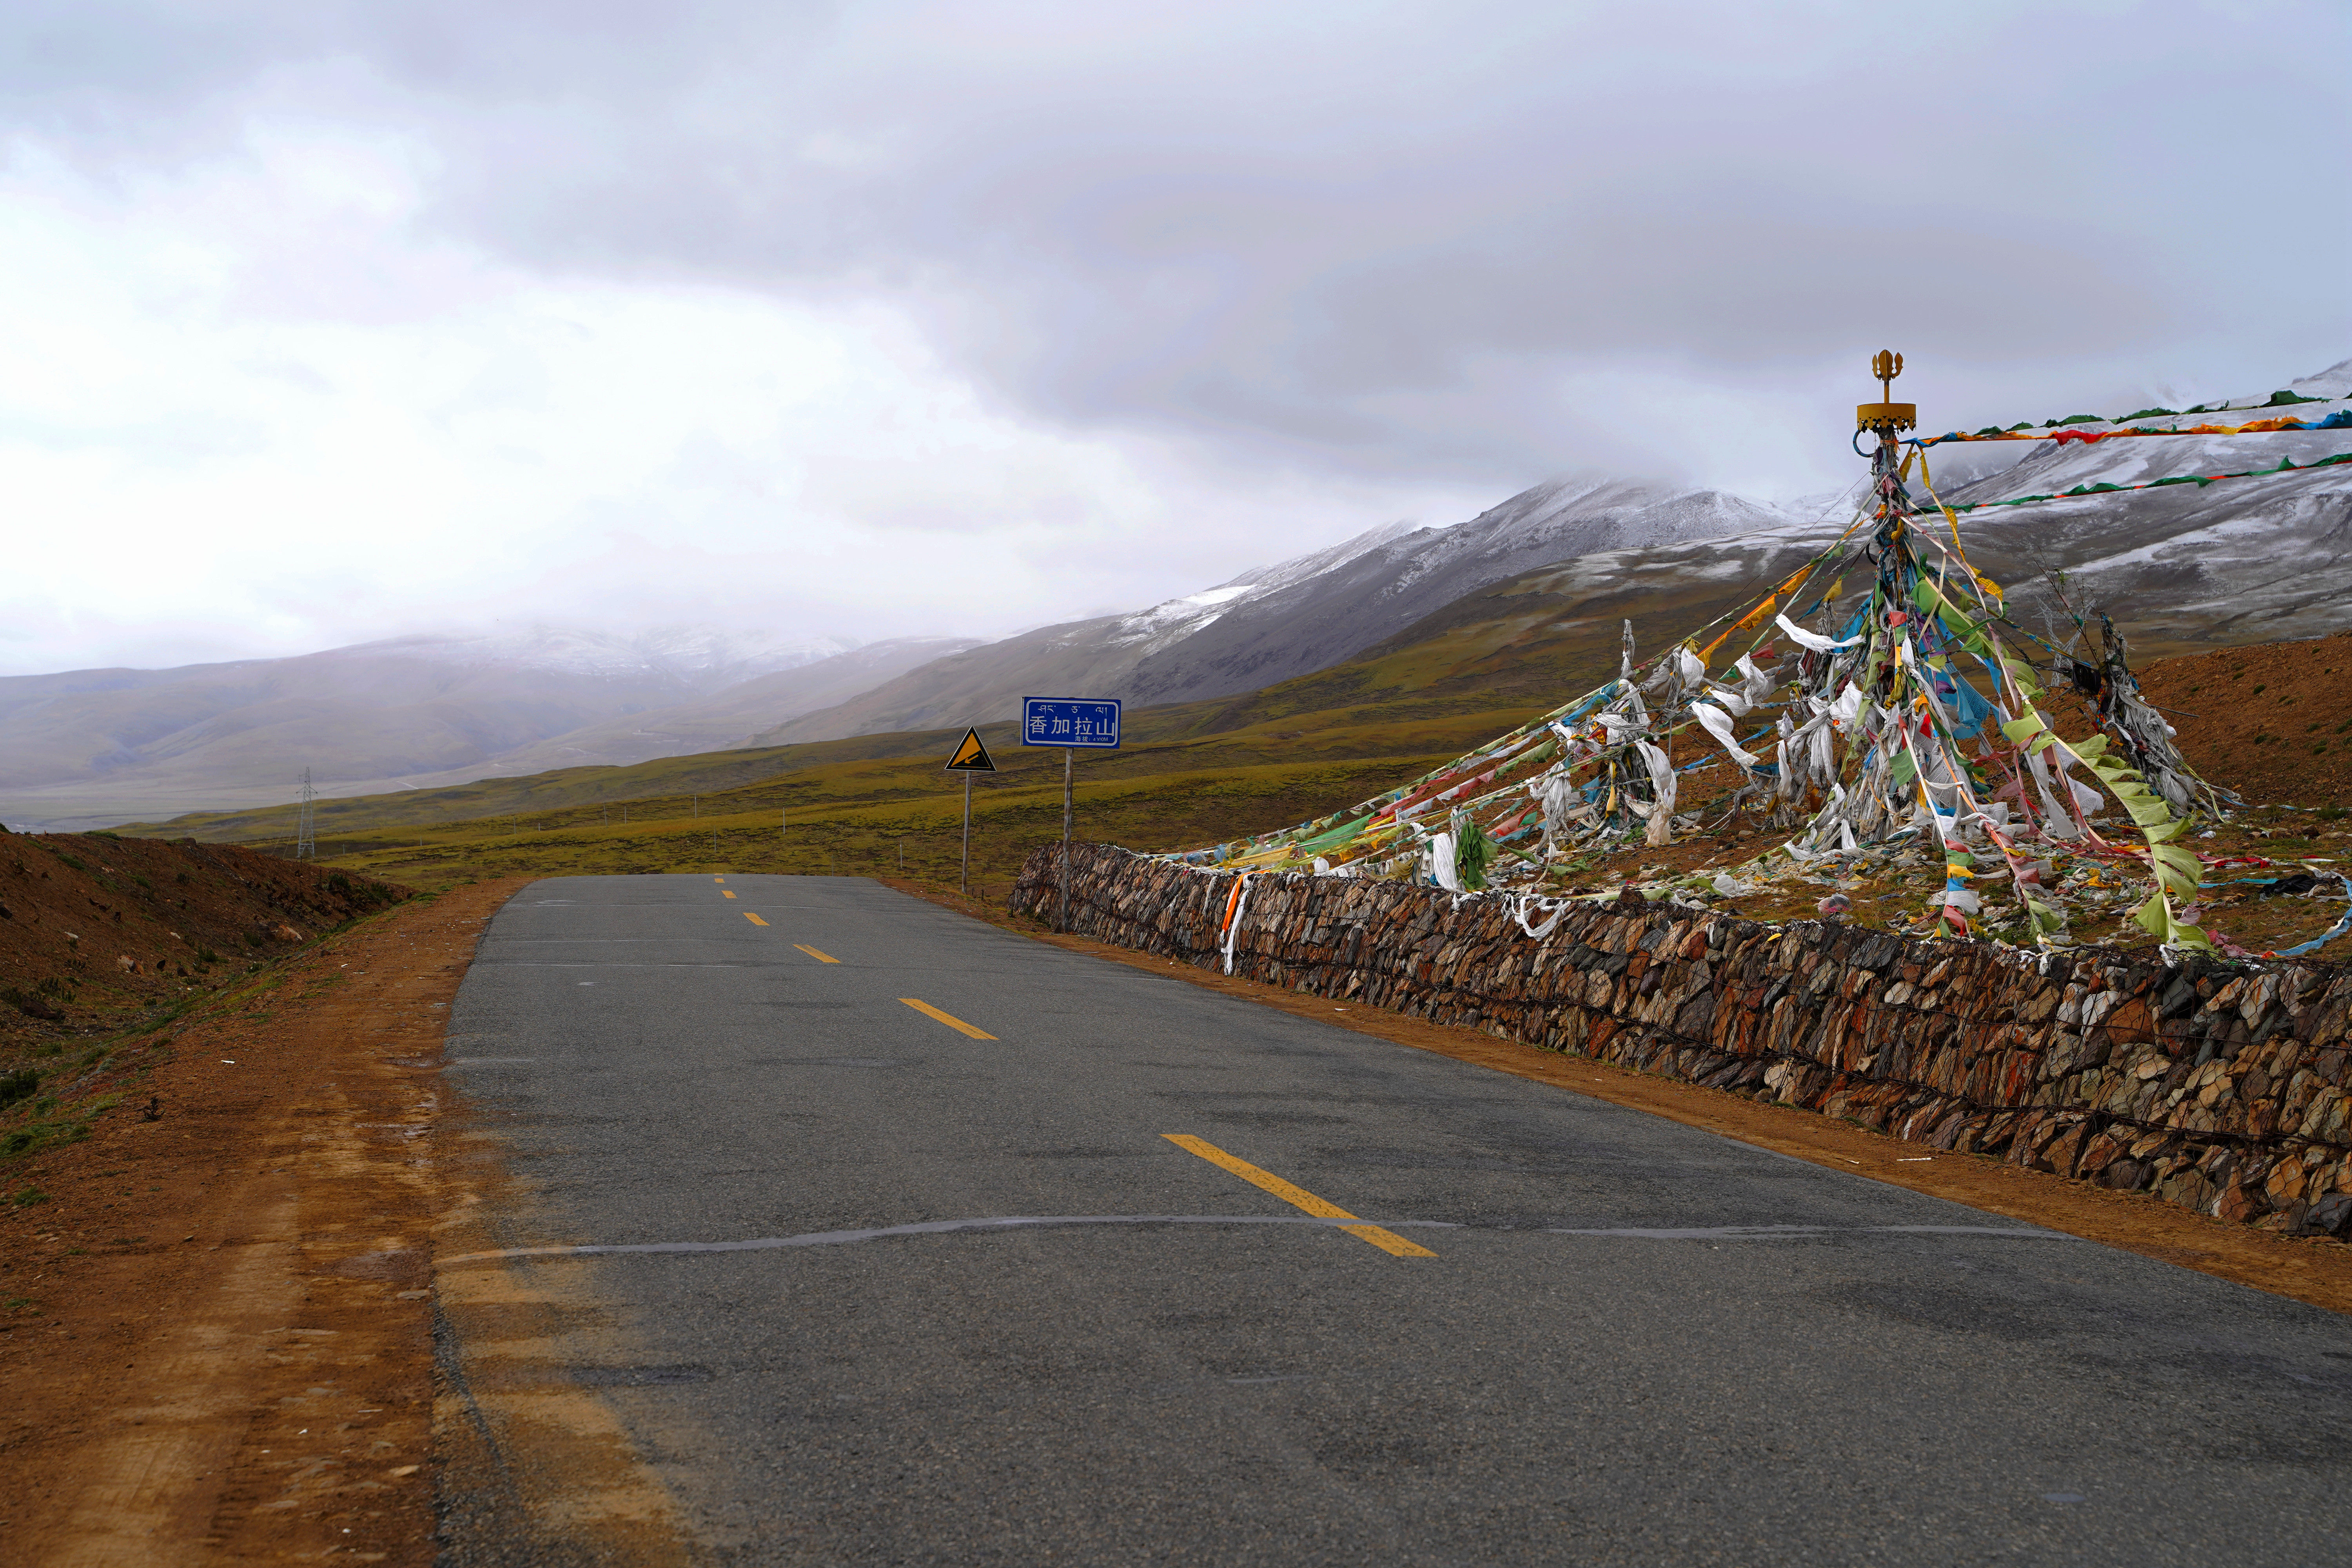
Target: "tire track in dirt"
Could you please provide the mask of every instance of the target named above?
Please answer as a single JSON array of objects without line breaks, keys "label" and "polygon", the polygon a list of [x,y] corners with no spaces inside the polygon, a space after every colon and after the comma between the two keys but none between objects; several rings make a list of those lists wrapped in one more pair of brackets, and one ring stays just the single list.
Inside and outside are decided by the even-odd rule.
[{"label": "tire track in dirt", "polygon": [[84,1565],[319,1559],[425,1565],[434,1557],[431,1231],[446,1203],[435,1138],[443,1023],[486,921],[528,878],[467,886],[377,915],[293,957],[163,1036],[142,1093],[158,1097],[161,1119],[147,1122],[132,1104],[102,1114],[86,1142],[45,1150],[0,1177],[9,1193],[47,1195],[0,1210],[0,1561]]}]

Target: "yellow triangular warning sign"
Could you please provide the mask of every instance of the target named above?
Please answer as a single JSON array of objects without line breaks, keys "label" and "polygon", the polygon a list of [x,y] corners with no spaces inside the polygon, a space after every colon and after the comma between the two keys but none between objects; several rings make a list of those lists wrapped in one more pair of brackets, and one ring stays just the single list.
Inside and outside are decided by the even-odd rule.
[{"label": "yellow triangular warning sign", "polygon": [[996,771],[993,763],[975,730],[971,728],[945,766],[947,771]]}]

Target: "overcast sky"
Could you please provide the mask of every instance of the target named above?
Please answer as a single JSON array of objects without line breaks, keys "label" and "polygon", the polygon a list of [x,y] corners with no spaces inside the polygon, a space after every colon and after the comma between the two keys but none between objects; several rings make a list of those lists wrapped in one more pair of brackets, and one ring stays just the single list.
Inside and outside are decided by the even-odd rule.
[{"label": "overcast sky", "polygon": [[2263,391],[2350,356],[2352,5],[2314,4],[620,4],[606,0],[151,5],[12,0],[0,7],[1,673],[296,652],[410,630],[547,620],[625,628],[681,620],[860,637],[1006,630],[1155,602],[1395,519],[1454,522],[1545,477],[1589,468],[1783,496],[1842,484],[1868,353],[1895,346],[1914,367],[1897,389],[1940,428]]}]

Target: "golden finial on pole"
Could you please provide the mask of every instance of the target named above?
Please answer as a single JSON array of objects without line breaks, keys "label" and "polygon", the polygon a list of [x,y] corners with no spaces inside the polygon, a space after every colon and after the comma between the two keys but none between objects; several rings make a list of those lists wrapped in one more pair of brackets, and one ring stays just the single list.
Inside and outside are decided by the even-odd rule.
[{"label": "golden finial on pole", "polygon": [[1871,374],[1881,381],[1885,401],[1857,405],[1857,429],[1876,430],[1884,435],[1916,426],[1916,405],[1891,401],[1891,384],[1903,371],[1903,355],[1883,349],[1871,361]]}]

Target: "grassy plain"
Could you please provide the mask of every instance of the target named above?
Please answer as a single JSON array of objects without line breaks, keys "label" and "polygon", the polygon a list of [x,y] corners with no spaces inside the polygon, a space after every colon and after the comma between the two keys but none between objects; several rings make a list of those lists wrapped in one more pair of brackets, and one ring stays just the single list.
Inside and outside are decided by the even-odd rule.
[{"label": "grassy plain", "polygon": [[[324,845],[334,863],[383,875],[399,866],[412,885],[428,887],[502,875],[727,870],[857,875],[902,871],[920,881],[954,885],[961,851],[962,784],[940,767],[955,737],[948,736],[930,756],[812,763],[720,792],[562,808],[420,828],[413,839],[386,836]],[[1487,713],[1412,726],[1410,734],[1321,735],[1307,754],[1285,761],[1246,760],[1234,754],[1251,748],[1171,742],[1131,746],[1117,753],[1079,753],[1075,765],[1075,831],[1084,838],[1155,847],[1205,842],[1298,820],[1433,766],[1513,721],[1514,715]],[[972,795],[971,875],[975,892],[1004,889],[1030,849],[1062,834],[1062,755],[1006,746],[992,749],[1002,772],[976,778]]]},{"label": "grassy plain", "polygon": [[[920,881],[954,885],[961,849],[962,783],[940,766],[958,736],[941,731],[916,756],[829,759],[790,755],[823,748],[798,747],[709,758],[683,783],[708,785],[727,766],[753,776],[720,788],[664,789],[670,765],[593,770],[573,786],[600,799],[564,801],[561,780],[541,776],[520,800],[499,800],[497,788],[472,785],[505,810],[432,820],[320,825],[320,849],[326,863],[432,889],[495,876],[728,870],[857,875],[903,871]],[[1133,742],[1118,752],[1079,753],[1075,763],[1076,832],[1085,838],[1152,847],[1203,843],[1303,819],[1429,769],[1517,721],[1524,710],[1485,709],[1426,719],[1283,731],[1279,739],[1258,727],[1203,739]],[[1061,835],[1062,753],[1021,749],[1009,734],[990,736],[1000,773],[977,776],[972,793],[971,871],[975,892],[1005,887],[1029,850]],[[391,797],[412,811],[425,800]]]}]

